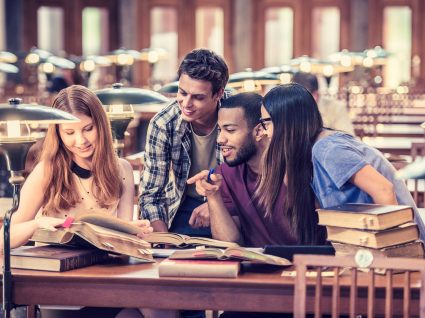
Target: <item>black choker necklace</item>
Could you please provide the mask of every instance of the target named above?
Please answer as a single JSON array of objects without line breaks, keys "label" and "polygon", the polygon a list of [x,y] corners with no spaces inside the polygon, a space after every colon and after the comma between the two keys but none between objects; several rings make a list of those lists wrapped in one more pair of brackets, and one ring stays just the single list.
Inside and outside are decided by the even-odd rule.
[{"label": "black choker necklace", "polygon": [[79,178],[86,179],[90,178],[92,174],[91,171],[81,167],[78,165],[73,161],[72,160],[71,166],[70,168],[72,172],[76,174]]}]

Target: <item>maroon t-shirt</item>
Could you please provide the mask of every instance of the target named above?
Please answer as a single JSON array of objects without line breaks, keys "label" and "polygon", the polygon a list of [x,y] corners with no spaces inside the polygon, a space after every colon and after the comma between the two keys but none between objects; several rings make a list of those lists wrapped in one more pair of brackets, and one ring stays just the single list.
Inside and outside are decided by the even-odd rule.
[{"label": "maroon t-shirt", "polygon": [[252,198],[256,189],[257,175],[249,168],[247,164],[243,164],[233,167],[229,167],[226,163],[218,167],[217,172],[223,176],[223,180],[221,188],[221,194],[225,205],[231,215],[239,217],[241,228],[241,233],[243,237],[245,246],[250,247],[262,247],[275,244],[280,245],[292,245],[297,244],[296,236],[292,231],[288,218],[284,214],[283,210],[284,196],[286,190],[286,186],[282,185],[272,216],[265,217],[265,212],[256,205]]}]

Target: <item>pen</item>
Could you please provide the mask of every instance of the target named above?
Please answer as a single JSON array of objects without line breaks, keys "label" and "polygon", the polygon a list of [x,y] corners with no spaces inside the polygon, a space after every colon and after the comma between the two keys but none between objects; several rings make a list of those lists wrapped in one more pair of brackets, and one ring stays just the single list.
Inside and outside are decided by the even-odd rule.
[{"label": "pen", "polygon": [[207,182],[210,183],[211,183],[212,179],[211,181],[211,175],[215,172],[215,168],[211,168],[209,171],[207,178]]},{"label": "pen", "polygon": [[[211,181],[211,175],[215,172],[215,168],[211,168],[208,173],[207,180],[208,183],[211,183],[212,179]],[[205,196],[203,200],[205,202],[207,199]]]}]

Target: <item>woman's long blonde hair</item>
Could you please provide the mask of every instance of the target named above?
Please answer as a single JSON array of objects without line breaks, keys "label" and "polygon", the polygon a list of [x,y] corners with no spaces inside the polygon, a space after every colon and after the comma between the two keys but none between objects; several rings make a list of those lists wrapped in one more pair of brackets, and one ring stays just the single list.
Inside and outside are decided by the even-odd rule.
[{"label": "woman's long blonde hair", "polygon": [[[92,118],[94,126],[97,130],[98,138],[94,152],[92,162],[93,187],[92,194],[102,207],[107,208],[116,203],[122,193],[123,187],[118,160],[113,148],[112,136],[108,119],[101,103],[95,94],[86,87],[78,85],[73,85],[60,91],[54,101],[52,107],[74,114],[80,114]],[[40,158],[44,163],[45,176],[48,186],[44,196],[44,212],[50,211],[67,210],[75,206],[81,199],[71,171],[72,155],[63,144],[59,134],[59,125],[49,125]]]}]

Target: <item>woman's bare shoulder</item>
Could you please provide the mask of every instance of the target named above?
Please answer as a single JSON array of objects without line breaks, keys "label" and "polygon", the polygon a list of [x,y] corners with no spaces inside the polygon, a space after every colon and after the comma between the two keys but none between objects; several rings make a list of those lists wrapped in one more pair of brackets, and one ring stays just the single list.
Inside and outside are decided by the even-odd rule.
[{"label": "woman's bare shoulder", "polygon": [[131,165],[127,160],[122,158],[118,158],[118,160],[119,166],[122,171],[132,171],[133,169]]}]

